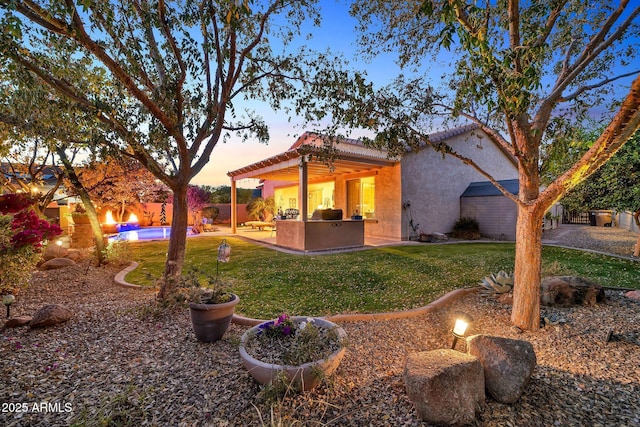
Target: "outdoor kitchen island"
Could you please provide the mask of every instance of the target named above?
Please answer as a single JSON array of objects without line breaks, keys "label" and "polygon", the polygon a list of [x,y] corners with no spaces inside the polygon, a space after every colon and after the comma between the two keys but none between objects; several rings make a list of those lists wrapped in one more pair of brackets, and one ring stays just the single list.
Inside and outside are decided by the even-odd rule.
[{"label": "outdoor kitchen island", "polygon": [[336,249],[356,247],[364,245],[364,220],[310,220],[306,221],[294,220],[276,220],[276,245],[296,250],[305,251],[316,251]]}]

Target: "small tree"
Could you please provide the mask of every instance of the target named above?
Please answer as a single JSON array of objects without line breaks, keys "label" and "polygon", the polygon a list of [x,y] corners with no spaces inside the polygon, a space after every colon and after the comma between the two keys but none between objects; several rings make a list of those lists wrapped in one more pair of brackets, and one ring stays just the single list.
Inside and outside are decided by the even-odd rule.
[{"label": "small tree", "polygon": [[273,197],[269,197],[265,199],[258,197],[251,200],[246,207],[248,214],[251,219],[264,221],[268,216],[274,217],[275,212],[275,202]]},{"label": "small tree", "polygon": [[[256,137],[260,142],[269,140],[266,125],[253,111],[243,108],[241,101],[249,99],[262,101],[274,108],[282,108],[284,100],[295,99],[292,108],[308,106],[311,91],[306,89],[311,74],[320,68],[334,67],[334,60],[321,55],[309,55],[305,47],[287,52],[306,18],[318,23],[319,15],[313,0],[256,2],[219,0],[213,1],[113,2],[105,0],[75,2],[21,1],[0,1],[0,55],[4,61],[31,71],[44,83],[104,124],[112,134],[101,143],[137,160],[170,188],[173,195],[173,218],[163,282],[159,294],[161,300],[178,284],[184,261],[188,215],[187,192],[189,183],[209,161],[216,145],[234,132],[243,138]],[[103,76],[109,85],[94,85],[87,76]],[[66,57],[52,54],[52,45],[67,51]],[[84,67],[84,75],[70,71],[76,67]],[[324,111],[318,104],[311,113]]]},{"label": "small tree", "polygon": [[209,201],[210,197],[210,193],[205,189],[201,187],[190,185],[188,189],[187,196],[187,200],[189,211],[193,217],[192,225],[196,225],[198,218],[202,211],[204,207]]},{"label": "small tree", "polygon": [[[523,2],[516,0],[495,1],[433,0],[406,1],[396,0],[375,1],[356,0],[351,13],[361,21],[363,50],[369,55],[392,51],[398,53],[400,65],[409,69],[409,76],[399,76],[391,85],[378,89],[354,79],[351,90],[334,91],[334,117],[351,127],[363,126],[378,131],[372,144],[389,149],[394,154],[425,145],[458,159],[476,170],[518,206],[516,243],[514,300],[511,321],[526,331],[540,328],[541,224],[546,211],[566,193],[604,164],[640,126],[640,73],[634,60],[638,52],[632,41],[637,38],[640,4],[626,0],[613,4],[608,0],[546,0]],[[433,121],[445,117],[466,120],[476,124],[493,142],[519,160],[519,193],[516,197],[500,185],[489,170],[485,170],[444,143],[430,141],[428,137]],[[617,111],[613,117],[607,117],[605,128],[588,151],[541,191],[540,154],[543,144],[553,144],[555,139],[554,118],[565,117],[575,128],[597,106],[605,108],[605,101],[615,99]],[[415,75],[414,70],[429,70],[443,60],[450,61],[454,72],[442,76],[443,87],[435,87],[437,80],[433,74]],[[336,85],[326,85],[317,89],[328,97]],[[351,93],[350,108],[346,108],[341,93]],[[630,81],[616,91],[625,78]]]}]

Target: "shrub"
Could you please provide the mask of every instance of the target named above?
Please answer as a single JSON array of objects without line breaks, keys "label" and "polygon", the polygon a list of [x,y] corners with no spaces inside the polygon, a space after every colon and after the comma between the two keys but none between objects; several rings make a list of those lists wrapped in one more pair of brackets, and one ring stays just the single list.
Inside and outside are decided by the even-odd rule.
[{"label": "shrub", "polygon": [[60,227],[41,218],[31,209],[32,201],[28,196],[21,194],[5,194],[0,196],[0,294],[12,293],[27,285],[32,271],[40,260],[42,247],[48,240],[62,232]]},{"label": "shrub", "polygon": [[475,240],[480,238],[479,228],[479,224],[477,220],[473,218],[469,217],[460,217],[456,222],[453,227],[453,231],[452,236],[456,238]]}]

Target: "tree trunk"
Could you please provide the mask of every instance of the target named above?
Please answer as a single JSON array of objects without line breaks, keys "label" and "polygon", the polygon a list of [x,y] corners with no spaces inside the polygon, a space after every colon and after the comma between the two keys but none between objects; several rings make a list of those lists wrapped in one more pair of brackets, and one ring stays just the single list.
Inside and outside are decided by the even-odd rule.
[{"label": "tree trunk", "polygon": [[634,213],[634,220],[636,224],[637,227],[639,227],[639,233],[638,237],[634,250],[633,256],[638,257],[640,257],[640,210],[636,210]]},{"label": "tree trunk", "polygon": [[84,186],[82,184],[66,154],[63,148],[59,148],[56,150],[63,165],[65,174],[78,193],[85,207],[90,223],[96,247],[96,254],[98,265],[102,265],[104,262],[105,247],[104,238],[100,224],[97,217],[97,213],[88,193]]},{"label": "tree trunk", "polygon": [[161,287],[157,297],[160,299],[164,299],[177,287],[184,263],[188,216],[187,193],[187,184],[178,188],[173,188],[173,208],[170,239],[164,273]]},{"label": "tree trunk", "polygon": [[540,328],[540,297],[542,238],[542,225],[543,214],[533,208],[520,206],[518,212],[516,235],[515,267],[514,276],[515,280],[514,287],[513,305],[511,319],[513,324],[524,330],[535,331]]}]

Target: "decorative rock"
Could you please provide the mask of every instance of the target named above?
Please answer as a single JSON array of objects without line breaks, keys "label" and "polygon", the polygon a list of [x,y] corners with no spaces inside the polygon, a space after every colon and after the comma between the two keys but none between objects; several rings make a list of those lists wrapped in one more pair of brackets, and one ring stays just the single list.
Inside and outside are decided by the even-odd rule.
[{"label": "decorative rock", "polygon": [[40,269],[44,270],[48,270],[64,268],[76,264],[73,260],[66,258],[54,258],[47,261],[40,266]]},{"label": "decorative rock", "polygon": [[482,335],[475,335],[467,338],[468,353],[478,358],[484,370],[486,392],[498,402],[510,404],[516,402],[521,396],[528,384],[536,364],[536,356],[532,344],[526,341]]},{"label": "decorative rock", "polygon": [[17,316],[11,318],[7,320],[4,326],[4,328],[13,328],[17,327],[26,326],[32,320],[32,316]]},{"label": "decorative rock", "polygon": [[565,306],[578,305],[592,306],[599,302],[605,301],[605,292],[601,285],[595,283],[581,277],[567,276],[545,277],[541,284],[541,305],[567,307]]},{"label": "decorative rock", "polygon": [[66,322],[73,317],[74,313],[69,309],[64,306],[57,304],[53,304],[51,305],[47,305],[38,310],[33,316],[33,318],[29,324],[30,328],[36,328],[54,325]]},{"label": "decorative rock", "polygon": [[638,301],[640,301],[640,291],[638,290],[633,290],[635,291],[630,291],[624,294],[625,296],[625,297]]},{"label": "decorative rock", "polygon": [[485,395],[484,375],[482,366],[476,357],[449,349],[430,351],[410,354],[406,360],[403,376],[408,395],[415,407],[419,417],[425,422],[438,425],[462,425],[472,423],[475,419],[475,415],[484,401]]},{"label": "decorative rock", "polygon": [[437,233],[423,234],[421,233],[419,236],[420,241],[424,242],[435,243],[444,241],[448,241],[448,237],[444,234],[440,233],[435,232]]},{"label": "decorative rock", "polygon": [[500,295],[495,299],[499,302],[503,304],[512,305],[513,303],[513,293],[509,292],[510,293],[505,293],[501,295]]},{"label": "decorative rock", "polygon": [[67,248],[58,245],[54,243],[55,244],[49,244],[46,248],[43,253],[43,259],[46,261],[56,258],[65,258],[69,251]]}]

